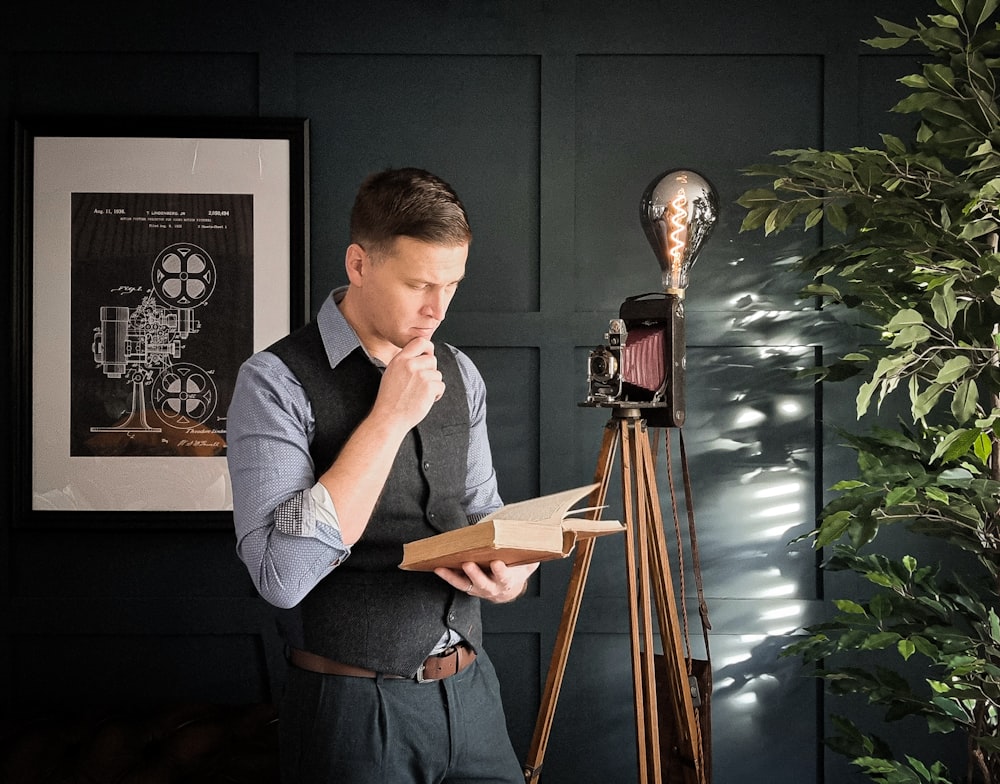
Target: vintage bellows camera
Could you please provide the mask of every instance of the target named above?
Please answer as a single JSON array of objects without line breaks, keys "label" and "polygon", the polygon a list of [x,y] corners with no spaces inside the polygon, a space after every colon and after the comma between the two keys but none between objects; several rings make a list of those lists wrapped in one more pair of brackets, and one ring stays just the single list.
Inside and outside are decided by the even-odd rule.
[{"label": "vintage bellows camera", "polygon": [[669,294],[653,293],[629,297],[620,305],[619,318],[610,320],[608,331],[605,335],[606,344],[591,351],[588,358],[588,388],[587,405],[623,408],[639,408],[651,426],[681,426],[685,417],[684,394],[685,345],[683,299]]},{"label": "vintage bellows camera", "polygon": [[617,319],[612,319],[605,337],[607,344],[590,352],[588,359],[588,397],[581,405],[609,407],[632,416],[636,410],[652,427],[680,427],[685,421],[684,376],[686,363],[684,317],[684,298],[690,270],[703,244],[710,234],[718,216],[718,197],[711,183],[696,171],[672,168],[649,182],[640,202],[640,220],[647,238],[660,266],[663,292],[633,296],[622,302]]}]

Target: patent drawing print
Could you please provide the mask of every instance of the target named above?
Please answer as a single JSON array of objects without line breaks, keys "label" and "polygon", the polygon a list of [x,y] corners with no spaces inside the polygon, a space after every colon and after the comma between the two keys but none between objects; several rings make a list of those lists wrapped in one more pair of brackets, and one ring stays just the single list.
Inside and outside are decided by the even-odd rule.
[{"label": "patent drawing print", "polygon": [[19,491],[15,496],[15,526],[231,526],[232,493],[227,470],[227,412],[240,363],[308,319],[308,122],[300,118],[237,119],[21,117],[15,120],[14,400],[17,411],[9,460]]},{"label": "patent drawing print", "polygon": [[224,456],[226,447],[225,416],[240,361],[253,351],[253,195],[245,194],[72,193],[70,454],[74,457],[210,457]]}]

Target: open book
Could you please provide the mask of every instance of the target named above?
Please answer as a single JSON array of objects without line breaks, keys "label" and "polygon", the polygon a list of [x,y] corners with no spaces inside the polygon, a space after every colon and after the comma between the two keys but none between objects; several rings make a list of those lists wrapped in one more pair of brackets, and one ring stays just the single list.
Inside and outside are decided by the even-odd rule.
[{"label": "open book", "polygon": [[[570,510],[579,500],[593,491],[599,485],[593,484],[506,505],[475,524],[404,544],[403,558],[399,568],[418,571],[430,571],[439,566],[456,567],[465,562],[474,562],[485,565],[497,559],[512,565],[564,558],[569,555],[579,539],[623,531],[624,527],[617,521],[589,519],[570,515]],[[600,506],[573,510],[573,515],[599,511]]]}]

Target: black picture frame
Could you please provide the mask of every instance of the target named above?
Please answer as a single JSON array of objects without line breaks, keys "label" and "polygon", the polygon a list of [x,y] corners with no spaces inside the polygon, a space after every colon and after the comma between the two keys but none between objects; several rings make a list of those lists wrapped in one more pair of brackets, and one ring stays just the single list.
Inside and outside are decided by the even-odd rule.
[{"label": "black picture frame", "polygon": [[[12,445],[14,526],[119,526],[210,527],[231,525],[232,494],[225,465],[225,409],[238,366],[246,357],[306,322],[309,314],[308,191],[308,119],[299,118],[16,117],[15,121],[12,391],[14,418]],[[189,362],[184,352],[200,352]]]}]

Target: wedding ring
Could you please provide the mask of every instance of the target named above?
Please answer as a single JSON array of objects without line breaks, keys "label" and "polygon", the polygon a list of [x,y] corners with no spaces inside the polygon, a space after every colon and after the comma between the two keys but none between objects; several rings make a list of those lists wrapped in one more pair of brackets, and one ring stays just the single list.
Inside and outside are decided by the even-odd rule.
[{"label": "wedding ring", "polygon": [[471,591],[473,590],[474,586],[474,582],[472,581],[471,580],[469,585],[465,591],[467,594],[472,592]]}]

